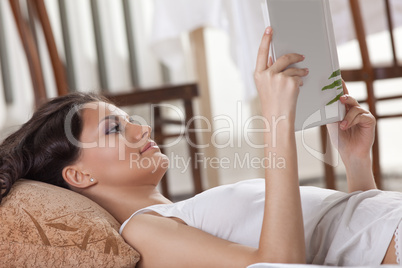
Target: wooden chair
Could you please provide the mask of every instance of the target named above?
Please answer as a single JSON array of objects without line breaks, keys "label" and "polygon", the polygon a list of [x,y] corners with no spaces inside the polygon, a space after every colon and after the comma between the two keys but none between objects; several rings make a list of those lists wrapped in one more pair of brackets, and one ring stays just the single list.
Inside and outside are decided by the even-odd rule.
[{"label": "wooden chair", "polygon": [[[363,65],[361,69],[342,70],[342,77],[347,82],[363,81],[366,85],[367,93],[367,98],[358,101],[361,103],[367,103],[370,111],[374,115],[377,120],[389,118],[402,117],[402,114],[397,114],[379,115],[377,112],[376,105],[378,102],[402,98],[402,94],[386,97],[377,98],[374,93],[374,82],[377,80],[402,77],[402,66],[398,62],[395,47],[395,41],[393,33],[393,26],[390,2],[389,0],[382,0],[384,3],[386,12],[383,14],[386,18],[392,49],[393,60],[391,66],[381,67],[372,66],[366,40],[366,35],[363,22],[360,5],[358,0],[349,0],[352,15],[357,39],[358,41]],[[373,162],[373,171],[376,183],[379,189],[382,187],[382,178],[380,162],[378,135],[377,127],[375,131],[376,137],[372,150]],[[335,178],[333,168],[326,164],[326,168],[327,188],[335,188]],[[322,128],[321,131],[323,139],[323,146],[325,145],[326,133],[326,128]]]},{"label": "wooden chair", "polygon": [[[44,0],[26,0],[30,18],[23,17],[19,0],[9,0],[22,42],[28,62],[31,75],[34,92],[36,107],[47,100],[47,96],[38,45],[35,41],[38,36],[36,33],[36,27],[40,26],[43,31],[47,49],[50,57],[58,95],[66,95],[69,91],[69,86],[67,80],[67,73],[70,68],[61,61],[54,37],[51,24],[49,19]],[[154,122],[154,140],[162,146],[167,139],[179,136],[181,134],[164,134],[164,127],[172,124],[176,125],[189,126],[189,129],[194,129],[194,125],[190,120],[193,116],[193,109],[192,102],[198,95],[198,88],[197,84],[185,84],[183,85],[169,85],[156,88],[133,88],[129,93],[119,94],[111,94],[105,89],[101,89],[102,93],[113,101],[119,106],[130,106],[147,103],[151,104],[155,104],[166,101],[179,100],[183,102],[185,113],[185,121],[166,119],[160,110],[156,107]],[[202,187],[200,170],[195,163],[196,159],[195,157],[198,151],[196,147],[188,144],[189,151],[192,162],[192,179],[194,187],[194,194],[200,193],[203,189]],[[166,174],[161,183],[162,187],[162,193],[168,198],[172,198],[168,188]],[[197,144],[196,134],[190,130],[187,134],[193,144]]]}]

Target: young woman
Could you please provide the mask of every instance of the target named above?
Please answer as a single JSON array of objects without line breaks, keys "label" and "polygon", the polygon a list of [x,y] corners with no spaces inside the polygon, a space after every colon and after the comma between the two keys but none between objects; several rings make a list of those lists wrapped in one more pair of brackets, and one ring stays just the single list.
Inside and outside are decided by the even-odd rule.
[{"label": "young woman", "polygon": [[337,141],[336,145],[345,164],[350,194],[311,187],[299,187],[294,128],[296,102],[299,90],[303,90],[303,77],[308,75],[308,69],[286,68],[290,65],[304,60],[303,55],[289,54],[278,59],[274,64],[268,58],[269,46],[273,33],[271,28],[267,28],[263,36],[257,59],[255,79],[262,106],[262,114],[271,126],[276,125],[276,133],[269,129],[264,133],[266,157],[272,152],[286,160],[283,168],[266,168],[265,179],[250,180],[231,185],[216,187],[188,200],[176,203],[169,201],[158,192],[157,186],[167,168],[168,159],[150,138],[151,130],[149,126],[136,124],[121,110],[96,95],[77,93],[53,99],[39,109],[27,123],[4,141],[0,147],[0,180],[3,186],[2,196],[7,195],[13,183],[20,178],[38,180],[65,187],[89,197],[110,212],[122,224],[121,233],[125,240],[141,253],[140,267],[244,267],[257,262],[306,263],[340,265],[396,263],[397,259],[393,237],[399,235],[398,226],[402,217],[402,194],[377,191],[371,171],[370,150],[373,143],[375,120],[371,114],[359,106],[355,99],[346,94],[340,99],[347,107],[347,114],[342,122],[328,126],[332,138]]}]

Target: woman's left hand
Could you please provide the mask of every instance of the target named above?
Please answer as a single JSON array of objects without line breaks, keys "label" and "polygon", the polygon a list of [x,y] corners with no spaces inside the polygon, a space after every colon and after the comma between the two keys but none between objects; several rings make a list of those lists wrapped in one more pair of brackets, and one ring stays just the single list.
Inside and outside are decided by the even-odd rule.
[{"label": "woman's left hand", "polygon": [[358,159],[366,158],[370,156],[370,151],[374,142],[376,120],[370,112],[360,106],[360,104],[350,95],[343,80],[344,95],[340,99],[341,103],[346,105],[346,114],[343,121],[327,125],[331,140],[334,145],[338,150],[343,160],[345,160],[353,158]]}]

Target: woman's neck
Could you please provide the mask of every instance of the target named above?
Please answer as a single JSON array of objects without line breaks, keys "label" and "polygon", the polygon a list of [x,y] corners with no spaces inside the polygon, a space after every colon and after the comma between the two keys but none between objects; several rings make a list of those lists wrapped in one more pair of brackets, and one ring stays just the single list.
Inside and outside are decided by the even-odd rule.
[{"label": "woman's neck", "polygon": [[[105,195],[105,192],[98,189],[90,192],[92,193],[87,192],[85,195],[97,203],[109,212],[121,224],[135,212],[139,210],[152,205],[163,204],[168,204],[173,203],[166,198],[153,186],[140,186],[142,187],[131,188],[127,188],[123,192],[121,188],[117,189],[109,189]],[[95,194],[103,192],[103,195]]]}]

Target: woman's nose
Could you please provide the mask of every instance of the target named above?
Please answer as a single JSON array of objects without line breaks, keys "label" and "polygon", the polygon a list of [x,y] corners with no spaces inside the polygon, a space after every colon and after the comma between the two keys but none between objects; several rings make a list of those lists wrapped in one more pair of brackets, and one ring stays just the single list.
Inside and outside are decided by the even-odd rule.
[{"label": "woman's nose", "polygon": [[144,125],[142,126],[143,128],[142,133],[143,131],[142,138],[145,138],[145,135],[147,140],[151,137],[152,128],[148,125]]},{"label": "woman's nose", "polygon": [[125,134],[126,138],[129,142],[138,142],[142,140],[147,140],[150,138],[151,132],[151,127],[147,125],[143,125],[128,123],[126,126]]}]

